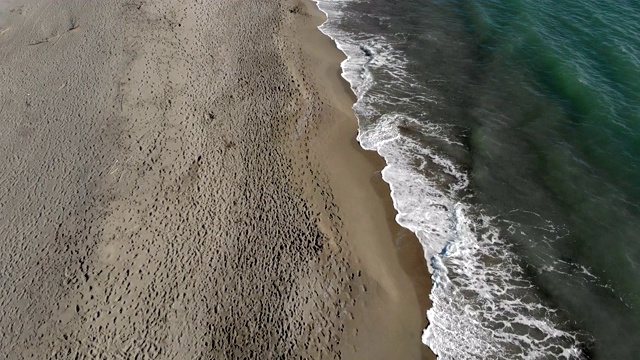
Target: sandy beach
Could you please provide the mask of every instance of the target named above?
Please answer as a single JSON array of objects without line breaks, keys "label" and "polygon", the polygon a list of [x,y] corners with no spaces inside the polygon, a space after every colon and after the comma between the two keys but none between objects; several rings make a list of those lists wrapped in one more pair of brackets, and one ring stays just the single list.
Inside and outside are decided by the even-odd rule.
[{"label": "sandy beach", "polygon": [[397,226],[387,185],[381,180],[382,158],[361,149],[356,141],[357,123],[351,107],[355,100],[338,67],[344,56],[317,28],[324,16],[311,1],[218,1],[182,2],[175,0],[139,1],[0,1],[0,158],[3,163],[0,183],[0,357],[11,359],[33,358],[164,359],[434,359],[420,339],[428,306],[429,278],[421,248],[413,234]]}]

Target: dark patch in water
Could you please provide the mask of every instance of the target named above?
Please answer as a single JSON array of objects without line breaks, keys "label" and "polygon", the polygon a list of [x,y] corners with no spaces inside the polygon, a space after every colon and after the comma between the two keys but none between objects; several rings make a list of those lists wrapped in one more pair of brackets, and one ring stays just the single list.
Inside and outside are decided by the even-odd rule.
[{"label": "dark patch in water", "polygon": [[365,55],[366,56],[370,58],[373,57],[373,53],[369,49],[364,46],[361,45],[360,48],[364,53]]}]

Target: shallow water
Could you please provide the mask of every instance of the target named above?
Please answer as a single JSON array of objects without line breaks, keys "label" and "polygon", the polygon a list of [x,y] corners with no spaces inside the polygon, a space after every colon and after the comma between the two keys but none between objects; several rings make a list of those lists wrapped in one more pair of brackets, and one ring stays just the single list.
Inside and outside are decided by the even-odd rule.
[{"label": "shallow water", "polygon": [[390,183],[399,223],[417,233],[435,282],[431,295],[434,304],[428,315],[431,324],[422,338],[442,359],[488,358],[601,358],[632,359],[638,347],[634,340],[640,336],[640,238],[640,6],[632,2],[606,2],[591,0],[572,2],[486,0],[462,1],[325,0],[317,2],[330,19],[321,27],[350,58],[343,63],[343,76],[349,81],[359,99],[355,107],[360,126],[359,141],[363,147],[376,150],[388,161],[383,176]]}]

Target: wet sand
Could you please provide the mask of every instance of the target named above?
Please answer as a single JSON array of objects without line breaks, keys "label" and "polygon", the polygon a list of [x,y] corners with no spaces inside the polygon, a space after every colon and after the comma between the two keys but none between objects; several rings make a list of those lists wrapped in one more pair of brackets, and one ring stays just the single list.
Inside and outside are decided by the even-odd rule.
[{"label": "wet sand", "polygon": [[420,341],[426,311],[429,280],[420,247],[413,236],[395,224],[387,186],[380,180],[381,158],[360,149],[355,141],[357,128],[351,107],[355,99],[339,75],[340,52],[316,28],[323,16],[311,3],[295,1],[222,1],[185,4],[177,0],[107,2],[45,1],[12,2],[5,8],[0,30],[0,156],[4,170],[0,176],[0,288],[0,358],[210,358],[417,359],[431,356]]}]

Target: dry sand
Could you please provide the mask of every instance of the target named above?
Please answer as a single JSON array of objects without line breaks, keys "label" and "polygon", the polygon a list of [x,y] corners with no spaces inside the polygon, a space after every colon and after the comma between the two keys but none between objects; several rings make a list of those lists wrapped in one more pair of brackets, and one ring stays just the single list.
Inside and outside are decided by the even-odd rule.
[{"label": "dry sand", "polygon": [[356,124],[350,107],[354,99],[339,75],[340,52],[315,28],[323,19],[312,3],[293,1],[154,1],[14,1],[1,8],[0,39],[0,285],[0,358],[31,358],[268,359],[272,358],[349,359],[417,359],[431,356],[420,342],[428,289],[428,276],[416,238],[395,225],[387,187],[380,180],[381,159],[360,149],[355,142]]}]

